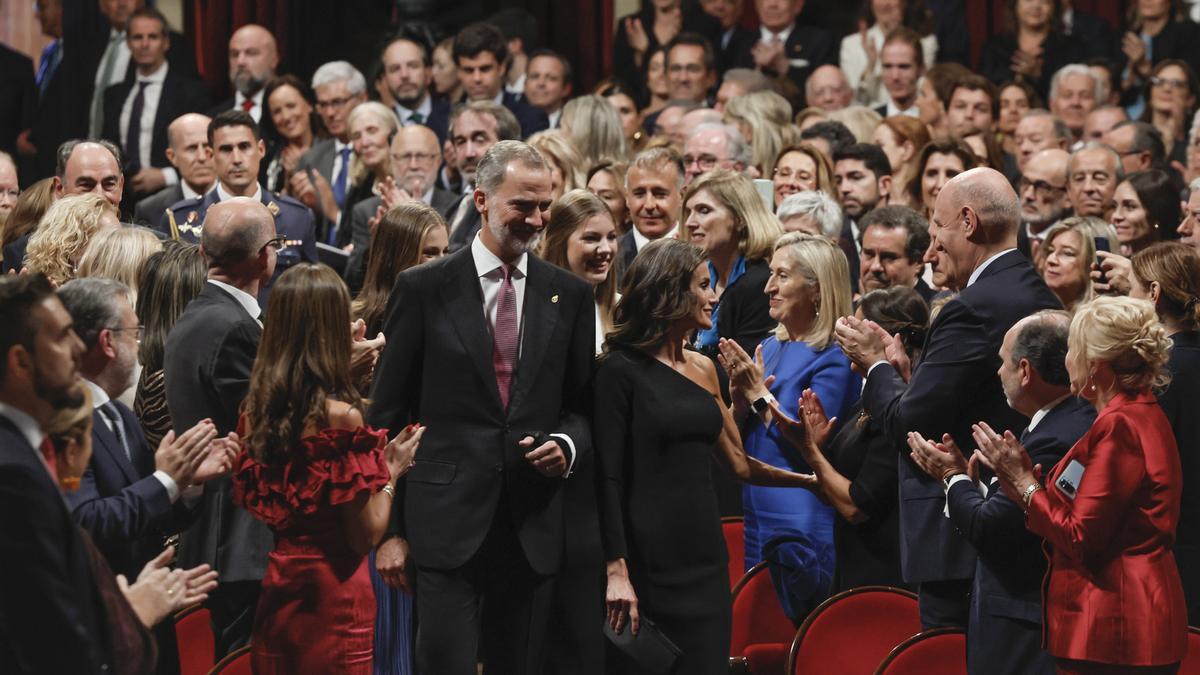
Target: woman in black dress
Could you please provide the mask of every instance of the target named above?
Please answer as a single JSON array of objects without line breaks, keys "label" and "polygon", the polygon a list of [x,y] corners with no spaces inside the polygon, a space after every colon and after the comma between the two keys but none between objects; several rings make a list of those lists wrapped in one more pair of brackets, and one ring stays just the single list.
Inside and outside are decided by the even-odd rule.
[{"label": "woman in black dress", "polygon": [[649,244],[626,271],[624,294],[614,310],[613,325],[596,378],[595,439],[601,477],[601,527],[607,559],[607,621],[618,634],[628,626],[637,633],[641,615],[649,617],[683,651],[672,672],[694,674],[727,674],[731,607],[726,552],[708,458],[715,448],[740,479],[757,484],[784,486],[812,486],[814,478],[769,466],[746,456],[734,421],[721,399],[715,367],[709,358],[684,348],[691,332],[710,326],[715,299],[706,263],[699,248],[669,237]]}]

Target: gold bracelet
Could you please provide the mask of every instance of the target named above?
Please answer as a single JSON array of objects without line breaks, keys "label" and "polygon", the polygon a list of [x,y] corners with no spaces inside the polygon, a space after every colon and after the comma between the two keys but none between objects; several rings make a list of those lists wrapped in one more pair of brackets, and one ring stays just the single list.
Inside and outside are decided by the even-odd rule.
[{"label": "gold bracelet", "polygon": [[394,486],[389,483],[384,485],[381,491],[386,494],[393,499],[395,498],[395,490]]},{"label": "gold bracelet", "polygon": [[1022,494],[1022,498],[1027,512],[1030,507],[1032,498],[1035,493],[1043,488],[1041,485],[1035,482],[1027,487]]}]

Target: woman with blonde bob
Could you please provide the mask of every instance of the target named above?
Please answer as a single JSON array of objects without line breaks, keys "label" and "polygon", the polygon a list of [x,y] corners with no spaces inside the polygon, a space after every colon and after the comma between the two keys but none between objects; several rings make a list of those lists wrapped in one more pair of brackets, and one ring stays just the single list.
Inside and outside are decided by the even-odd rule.
[{"label": "woman with blonde bob", "polygon": [[780,223],[764,206],[750,178],[732,170],[715,170],[697,177],[684,192],[681,237],[700,247],[708,260],[711,285],[718,300],[712,311],[712,326],[697,332],[695,346],[715,359],[719,338],[732,338],[749,352],[774,329],[776,322],[769,314],[769,306],[763,290],[769,276],[768,261],[776,241],[783,233]]},{"label": "woman with blonde bob", "polygon": [[37,229],[30,238],[25,259],[25,266],[28,272],[42,272],[56,287],[75,277],[78,264],[89,241],[101,231],[120,228],[117,209],[102,196],[90,193],[64,197],[53,203],[43,216]]},{"label": "woman with blonde bob", "polygon": [[552,186],[552,199],[557,199],[567,192],[586,185],[584,160],[579,151],[566,135],[561,130],[551,129],[535,133],[527,139],[527,143],[539,151],[550,167]]},{"label": "woman with blonde bob", "polygon": [[163,242],[149,230],[144,228],[119,228],[102,231],[89,242],[79,264],[78,277],[100,277],[114,279],[123,283],[130,289],[131,301],[136,305],[139,281],[143,266],[149,257],[163,248]]},{"label": "woman with blonde bob", "polygon": [[552,204],[550,218],[543,235],[539,256],[548,262],[570,271],[593,286],[596,306],[596,349],[599,354],[603,341],[603,337],[612,327],[612,311],[616,298],[616,275],[612,273],[618,246],[618,233],[612,212],[601,198],[585,189],[572,190]]},{"label": "woman with blonde bob", "polygon": [[1050,558],[1048,578],[1043,585],[1044,644],[1062,673],[1174,673],[1187,650],[1187,618],[1185,600],[1173,550],[1179,518],[1183,485],[1179,451],[1170,425],[1153,392],[1166,384],[1171,343],[1150,302],[1124,297],[1100,297],[1078,308],[1070,326],[1066,364],[1072,393],[1092,403],[1099,412],[1092,426],[1055,466],[1038,472],[1013,430],[994,430],[982,422],[973,431],[979,457],[994,471],[1006,496],[1026,511],[1026,528],[1045,539]]},{"label": "woman with blonde bob", "polygon": [[1048,229],[1037,252],[1036,265],[1040,271],[1046,284],[1069,312],[1079,304],[1092,300],[1095,296],[1090,273],[1093,265],[1097,262],[1096,238],[1104,238],[1111,242],[1116,242],[1116,233],[1112,226],[1100,219],[1092,217],[1075,216],[1061,220]]},{"label": "woman with blonde bob", "polygon": [[[782,438],[777,426],[770,426],[766,402],[775,401],[791,418],[799,417],[801,393],[811,388],[839,420],[859,398],[859,377],[852,372],[850,362],[833,339],[836,320],[852,313],[848,260],[838,247],[827,238],[793,231],[781,237],[775,245],[765,292],[769,300],[770,317],[778,323],[774,333],[755,348],[753,360],[735,341],[721,340],[721,361],[728,372],[735,419],[745,421],[740,425],[747,454],[767,464],[805,474],[812,470],[799,459],[802,451]],[[789,529],[802,531],[814,542],[832,549],[834,511],[812,492],[767,490],[747,485],[744,490],[746,568],[762,560],[762,548],[771,537]]]},{"label": "woman with blonde bob", "polygon": [[574,146],[582,157],[582,166],[592,166],[604,160],[622,160],[628,155],[625,134],[619,115],[611,103],[603,97],[595,95],[575,97],[565,104],[559,124],[559,129]]},{"label": "woman with blonde bob", "polygon": [[375,335],[381,331],[388,299],[397,277],[402,271],[445,255],[448,244],[448,230],[445,222],[435,209],[421,202],[409,201],[397,205],[383,215],[372,234],[366,262],[367,270],[363,286],[351,304],[351,312],[354,319],[364,321],[368,335]]}]

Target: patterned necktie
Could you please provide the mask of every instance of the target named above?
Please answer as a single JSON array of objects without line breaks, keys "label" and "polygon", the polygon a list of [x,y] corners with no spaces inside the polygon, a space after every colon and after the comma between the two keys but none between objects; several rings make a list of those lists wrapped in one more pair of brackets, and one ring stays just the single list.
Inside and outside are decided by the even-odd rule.
[{"label": "patterned necktie", "polygon": [[340,150],[341,164],[335,176],[334,183],[332,187],[334,199],[340,209],[344,206],[348,179],[349,167],[351,149],[348,144]]},{"label": "patterned necktie", "polygon": [[515,371],[519,340],[519,325],[516,306],[515,290],[512,281],[512,267],[506,264],[500,268],[503,275],[499,293],[494,330],[494,342],[492,360],[502,405],[507,411],[510,395],[510,387]]},{"label": "patterned necktie", "polygon": [[129,446],[124,428],[122,419],[114,403],[110,400],[99,407],[101,412],[111,425],[113,433],[117,438],[128,459],[132,462],[131,450]]},{"label": "patterned necktie", "polygon": [[[138,81],[138,89],[131,104],[128,128],[126,139],[126,161],[131,167],[141,167],[141,140],[142,118],[145,100],[144,91],[149,82],[145,81]],[[136,168],[131,168],[130,172],[135,172]]]},{"label": "patterned necktie", "polygon": [[426,118],[419,112],[412,112],[409,118],[409,122],[416,124],[423,124]]}]

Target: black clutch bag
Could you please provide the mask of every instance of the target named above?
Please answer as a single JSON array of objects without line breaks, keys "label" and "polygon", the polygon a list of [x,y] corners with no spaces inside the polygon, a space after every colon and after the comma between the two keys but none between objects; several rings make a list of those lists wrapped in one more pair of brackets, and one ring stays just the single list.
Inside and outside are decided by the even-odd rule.
[{"label": "black clutch bag", "polygon": [[604,633],[606,638],[620,651],[635,663],[642,670],[649,673],[669,673],[682,652],[648,617],[642,615],[640,619],[639,632],[634,636],[627,623],[621,634],[615,633],[608,622],[604,620]]}]

